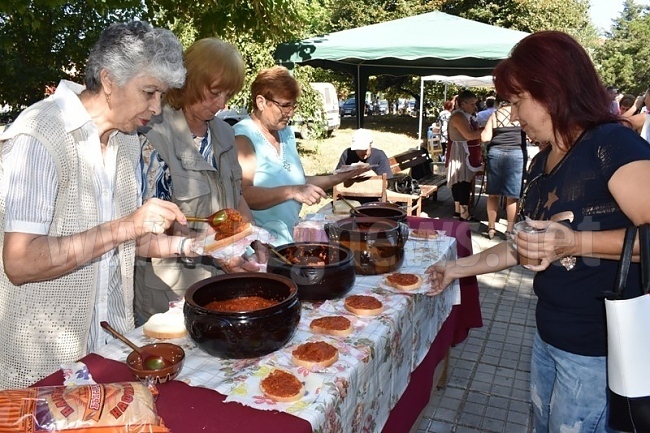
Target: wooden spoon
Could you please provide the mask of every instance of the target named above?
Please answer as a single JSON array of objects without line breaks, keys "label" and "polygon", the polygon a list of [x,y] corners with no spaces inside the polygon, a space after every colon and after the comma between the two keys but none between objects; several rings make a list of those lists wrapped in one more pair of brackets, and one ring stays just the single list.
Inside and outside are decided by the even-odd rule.
[{"label": "wooden spoon", "polygon": [[368,216],[359,211],[347,200],[341,195],[338,195],[337,198],[341,200],[347,205],[356,216]]},{"label": "wooden spoon", "polygon": [[114,329],[105,321],[100,322],[100,326],[133,349],[139,356],[143,366],[147,369],[152,370],[159,370],[173,363],[166,360],[161,356],[157,355],[148,355],[138,346]]}]

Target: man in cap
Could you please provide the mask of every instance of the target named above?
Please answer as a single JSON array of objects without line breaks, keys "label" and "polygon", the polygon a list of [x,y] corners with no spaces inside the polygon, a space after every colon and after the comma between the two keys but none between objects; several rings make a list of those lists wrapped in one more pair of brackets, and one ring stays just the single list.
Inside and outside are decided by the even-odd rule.
[{"label": "man in cap", "polygon": [[372,166],[372,170],[377,176],[386,173],[387,178],[391,178],[392,174],[388,158],[382,150],[372,148],[373,138],[371,132],[366,129],[359,129],[354,132],[351,146],[344,150],[337,165],[336,170],[345,165],[351,165],[361,163],[366,163]]}]

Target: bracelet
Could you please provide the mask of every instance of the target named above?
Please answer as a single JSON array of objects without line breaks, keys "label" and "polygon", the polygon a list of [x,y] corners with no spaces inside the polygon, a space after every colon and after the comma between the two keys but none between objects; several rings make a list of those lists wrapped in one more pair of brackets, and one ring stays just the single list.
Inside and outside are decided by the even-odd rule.
[{"label": "bracelet", "polygon": [[184,246],[186,241],[190,240],[190,238],[186,237],[185,237],[180,240],[177,247],[177,251],[176,255],[181,257],[182,258],[186,257],[185,253],[184,252]]}]

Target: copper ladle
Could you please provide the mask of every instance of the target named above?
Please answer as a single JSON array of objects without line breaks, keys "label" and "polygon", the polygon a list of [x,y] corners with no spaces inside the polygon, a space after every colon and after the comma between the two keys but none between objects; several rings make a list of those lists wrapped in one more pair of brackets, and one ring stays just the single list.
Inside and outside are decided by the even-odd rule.
[{"label": "copper ladle", "polygon": [[187,222],[204,222],[211,226],[211,227],[216,229],[216,225],[217,226],[227,220],[228,216],[225,210],[220,210],[207,217],[196,217],[186,216]]},{"label": "copper ladle", "polygon": [[152,370],[159,370],[173,363],[166,360],[161,356],[157,355],[149,355],[136,345],[109,325],[106,321],[100,322],[100,326],[133,349],[139,356],[143,366],[147,369]]}]

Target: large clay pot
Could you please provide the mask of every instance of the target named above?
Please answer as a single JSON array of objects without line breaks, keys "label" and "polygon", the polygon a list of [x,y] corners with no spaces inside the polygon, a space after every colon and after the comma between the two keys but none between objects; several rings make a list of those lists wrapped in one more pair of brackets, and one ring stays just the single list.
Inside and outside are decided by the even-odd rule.
[{"label": "large clay pot", "polygon": [[[185,295],[184,313],[186,327],[191,337],[202,350],[214,356],[225,358],[255,358],[275,351],[283,347],[293,335],[300,319],[301,310],[296,283],[287,278],[279,275],[264,273],[236,273],[216,276],[197,282],[188,289]],[[215,311],[204,307],[212,301],[221,301],[245,296],[257,296],[276,301],[275,305],[269,307],[251,311],[233,312]]]},{"label": "large clay pot", "polygon": [[357,274],[371,275],[391,272],[399,268],[403,262],[404,256],[404,246],[408,238],[409,230],[405,224],[382,218],[362,217],[350,217],[325,225],[325,229],[331,242],[349,248],[353,254]]},{"label": "large clay pot", "polygon": [[[398,222],[406,222],[407,214],[405,210],[398,206],[390,203],[376,202],[372,202],[359,206],[355,207],[355,210],[368,217],[389,219]],[[354,210],[349,212],[353,215]]]},{"label": "large clay pot", "polygon": [[285,263],[273,255],[269,256],[267,267],[268,272],[285,276],[292,279],[298,287],[298,295],[301,300],[317,301],[338,298],[346,294],[354,285],[356,273],[352,252],[347,247],[325,243],[306,243],[293,243],[280,246],[275,250],[295,264],[290,265]]}]

